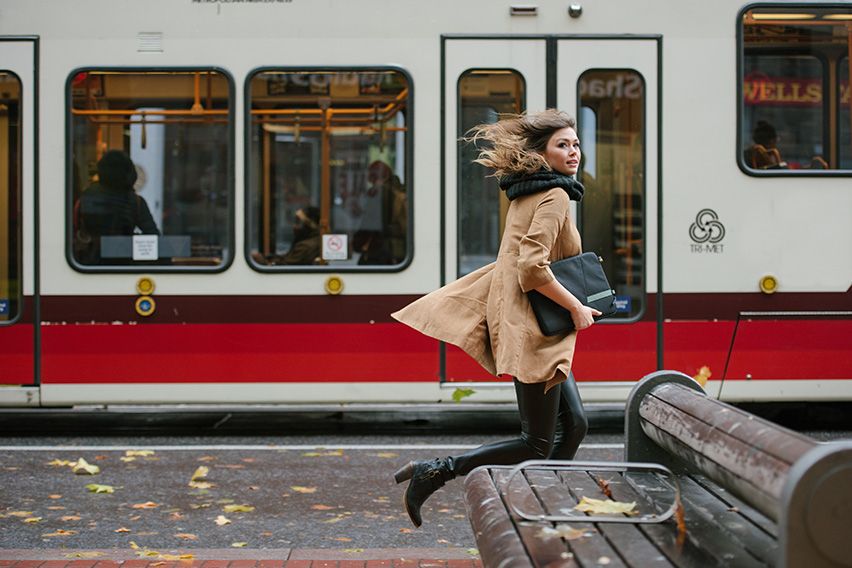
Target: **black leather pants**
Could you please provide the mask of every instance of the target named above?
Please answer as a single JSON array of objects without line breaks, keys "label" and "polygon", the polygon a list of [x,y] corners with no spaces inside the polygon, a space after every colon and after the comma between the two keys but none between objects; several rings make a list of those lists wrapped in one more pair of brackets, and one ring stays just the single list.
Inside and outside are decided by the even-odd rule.
[{"label": "black leather pants", "polygon": [[521,434],[519,438],[484,445],[458,456],[452,457],[452,467],[454,475],[465,475],[480,465],[512,465],[531,459],[551,459],[568,460],[573,458],[587,431],[588,424],[573,375],[569,375],[568,380],[544,393],[544,383],[526,384],[514,379],[521,424]]}]

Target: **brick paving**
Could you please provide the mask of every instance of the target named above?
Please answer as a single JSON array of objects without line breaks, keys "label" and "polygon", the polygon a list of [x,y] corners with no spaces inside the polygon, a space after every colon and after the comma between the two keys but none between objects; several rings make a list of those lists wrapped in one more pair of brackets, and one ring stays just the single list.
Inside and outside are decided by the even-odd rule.
[{"label": "brick paving", "polygon": [[[85,551],[63,550],[0,550],[0,568],[482,568],[481,559],[469,552],[457,549],[317,549],[243,550],[235,551],[225,549],[221,550],[188,550],[184,553],[193,557],[173,561],[171,557],[129,558],[127,550],[107,550]],[[94,557],[81,560],[80,556]]]}]

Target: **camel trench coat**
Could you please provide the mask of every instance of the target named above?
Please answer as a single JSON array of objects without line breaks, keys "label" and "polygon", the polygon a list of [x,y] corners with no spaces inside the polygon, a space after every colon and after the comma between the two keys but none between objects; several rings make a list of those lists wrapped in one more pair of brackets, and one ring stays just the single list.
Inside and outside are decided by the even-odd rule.
[{"label": "camel trench coat", "polygon": [[499,376],[509,375],[524,383],[546,383],[545,390],[565,380],[571,368],[577,332],[547,337],[542,334],[525,293],[555,279],[548,265],[553,261],[579,254],[581,250],[580,236],[569,214],[569,197],[562,188],[553,188],[541,192],[519,197],[510,203],[497,260],[415,301],[391,316],[430,337],[458,346],[491,373]]}]

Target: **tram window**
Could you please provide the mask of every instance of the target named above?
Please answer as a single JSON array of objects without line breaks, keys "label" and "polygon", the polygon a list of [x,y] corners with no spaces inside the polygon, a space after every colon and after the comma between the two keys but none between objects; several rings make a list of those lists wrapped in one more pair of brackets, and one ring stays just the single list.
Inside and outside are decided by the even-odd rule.
[{"label": "tram window", "polygon": [[247,237],[251,265],[262,270],[342,270],[401,269],[411,256],[410,207],[411,200],[410,173],[411,138],[410,133],[411,87],[409,78],[400,70],[381,68],[374,69],[316,70],[264,69],[249,77],[247,185],[249,189]]},{"label": "tram window", "polygon": [[76,71],[68,80],[70,106],[69,209],[69,248],[75,267],[96,270],[221,270],[229,263],[232,253],[232,228],[233,205],[231,81],[224,73],[212,69],[148,70],[115,70],[89,69]]},{"label": "tram window", "polygon": [[21,100],[21,83],[18,77],[12,73],[0,71],[0,325],[16,320],[20,313],[21,303],[21,242],[20,209],[21,192],[20,188],[21,160],[21,127],[20,122]]},{"label": "tram window", "polygon": [[782,174],[786,171],[805,170],[815,174],[823,170],[852,169],[852,156],[850,147],[848,56],[850,23],[848,9],[810,5],[806,7],[772,6],[762,5],[744,12],[742,16],[742,57],[740,133],[740,162],[744,171],[751,174],[762,171]]},{"label": "tram window", "polygon": [[[504,228],[509,203],[503,192],[499,190],[496,180],[484,166],[472,162],[477,157],[479,149],[476,145],[460,142],[458,153],[458,276],[467,274],[495,260]],[[496,122],[501,114],[509,113],[518,114],[525,108],[525,83],[522,75],[514,70],[475,70],[464,72],[458,80],[459,120],[458,138],[462,138],[471,128],[479,124]]]},{"label": "tram window", "polygon": [[591,70],[583,73],[579,79],[578,133],[583,151],[579,179],[587,188],[580,209],[580,227],[584,250],[594,251],[602,257],[606,274],[617,295],[617,316],[626,319],[638,317],[644,309],[645,293],[645,136],[646,127],[644,79],[638,72],[631,70]]}]

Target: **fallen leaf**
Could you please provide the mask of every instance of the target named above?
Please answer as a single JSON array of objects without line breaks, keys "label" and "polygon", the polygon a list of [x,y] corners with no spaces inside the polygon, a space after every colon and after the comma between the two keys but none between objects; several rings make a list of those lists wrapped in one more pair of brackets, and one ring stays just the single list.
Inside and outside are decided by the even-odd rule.
[{"label": "fallen leaf", "polygon": [[231,544],[231,547],[236,548],[241,548],[246,547],[248,543],[246,542],[235,542]]},{"label": "fallen leaf", "polygon": [[205,456],[198,458],[198,461],[206,462],[211,461],[216,461],[218,458],[214,456]]},{"label": "fallen leaf", "polygon": [[324,511],[325,510],[331,510],[335,508],[336,507],[320,504],[316,504],[312,506],[311,505],[311,509]]},{"label": "fallen leaf", "polygon": [[132,530],[124,527],[122,527],[115,530],[113,531],[116,533],[130,533],[131,531]]},{"label": "fallen leaf", "polygon": [[86,559],[102,557],[105,553],[94,551],[81,551],[79,552],[70,553],[62,555],[66,558],[75,558]]},{"label": "fallen leaf", "polygon": [[9,516],[24,517],[28,517],[34,514],[33,513],[32,511],[12,511],[6,514]]},{"label": "fallen leaf", "polygon": [[155,454],[155,451],[149,450],[125,450],[125,456],[130,457],[145,457],[150,456]]},{"label": "fallen leaf", "polygon": [[69,530],[58,529],[55,533],[46,533],[42,535],[43,537],[62,536],[66,536],[73,535],[77,534],[77,531]]},{"label": "fallen leaf", "polygon": [[133,509],[150,509],[155,508],[159,506],[159,504],[150,501],[148,502],[131,505]]},{"label": "fallen leaf", "polygon": [[194,534],[188,533],[178,533],[173,536],[185,540],[197,540],[198,536]]},{"label": "fallen leaf", "polygon": [[195,471],[191,477],[191,481],[201,481],[205,479],[209,472],[209,468],[206,466],[199,466]]},{"label": "fallen leaf", "polygon": [[136,459],[135,457],[131,457],[123,456],[119,458],[121,461],[126,463],[135,461]]},{"label": "fallen leaf", "polygon": [[74,521],[81,520],[81,517],[76,515],[68,515],[60,518],[61,521]]},{"label": "fallen leaf", "polygon": [[380,453],[372,454],[376,457],[383,458],[387,458],[389,459],[398,457],[398,454],[393,452],[378,452]]},{"label": "fallen leaf", "polygon": [[344,542],[350,542],[354,539],[347,537],[336,537],[338,538],[334,538],[335,541]]},{"label": "fallen leaf", "polygon": [[316,492],[317,488],[315,487],[293,486],[291,486],[291,489],[296,492],[306,494],[312,494]]},{"label": "fallen leaf", "polygon": [[43,517],[30,517],[24,519],[23,522],[32,524],[35,523],[41,522],[42,518]]},{"label": "fallen leaf", "polygon": [[576,529],[566,524],[558,524],[554,527],[543,527],[539,532],[534,535],[537,537],[547,539],[556,537],[568,540],[573,540],[594,535],[594,533],[588,530]]},{"label": "fallen leaf", "polygon": [[611,563],[611,559],[606,556],[602,556],[597,559],[596,563],[599,565],[608,565]]},{"label": "fallen leaf", "polygon": [[303,456],[308,457],[314,457],[343,456],[343,450],[339,449],[337,450],[331,450],[320,452],[307,452],[302,454]]},{"label": "fallen leaf", "polygon": [[399,529],[399,532],[405,534],[409,534],[414,532],[414,530],[410,528],[403,528]]},{"label": "fallen leaf", "polygon": [[709,367],[705,365],[701,367],[693,378],[700,386],[704,387],[712,375],[712,373]]},{"label": "fallen leaf", "polygon": [[110,494],[114,493],[114,487],[109,485],[95,484],[86,484],[85,488],[94,493],[105,493]]},{"label": "fallen leaf", "polygon": [[597,483],[600,488],[604,494],[608,499],[614,499],[613,495],[609,486],[609,481],[601,478],[595,477]]},{"label": "fallen leaf", "polygon": [[98,466],[89,464],[85,459],[79,458],[77,462],[71,466],[72,470],[75,474],[84,475],[94,475],[100,472],[100,468]]},{"label": "fallen leaf", "polygon": [[67,460],[65,460],[55,459],[47,463],[47,465],[56,466],[72,466],[75,462]]},{"label": "fallen leaf", "polygon": [[189,505],[191,509],[195,509],[208,508],[212,506],[212,504],[210,503],[204,503],[196,504],[194,503]]},{"label": "fallen leaf", "polygon": [[677,530],[677,534],[676,543],[678,550],[682,550],[683,545],[686,539],[687,529],[685,522],[685,511],[679,495],[677,495],[675,515]]},{"label": "fallen leaf", "polygon": [[231,505],[227,505],[223,507],[223,510],[228,513],[243,512],[251,512],[255,510],[256,507],[248,505],[233,504]]},{"label": "fallen leaf", "polygon": [[64,510],[67,508],[63,506],[48,506],[47,509],[50,510]]},{"label": "fallen leaf", "polygon": [[575,510],[586,512],[602,514],[634,514],[635,502],[621,502],[609,500],[599,500],[590,498],[583,496],[579,504],[574,507]]},{"label": "fallen leaf", "polygon": [[364,552],[364,548],[346,548],[348,549],[343,549],[343,552],[350,553],[354,553],[356,554]]},{"label": "fallen leaf", "polygon": [[61,499],[62,497],[62,495],[58,494],[54,494],[47,496],[51,499]]},{"label": "fallen leaf", "polygon": [[215,519],[215,523],[220,526],[223,526],[232,522],[223,515],[220,515]]},{"label": "fallen leaf", "polygon": [[192,488],[199,489],[209,489],[216,486],[215,484],[210,482],[204,481],[190,481],[188,485]]},{"label": "fallen leaf", "polygon": [[472,395],[476,392],[474,389],[464,388],[456,388],[452,394],[452,398],[454,402],[459,402],[463,399]]}]

